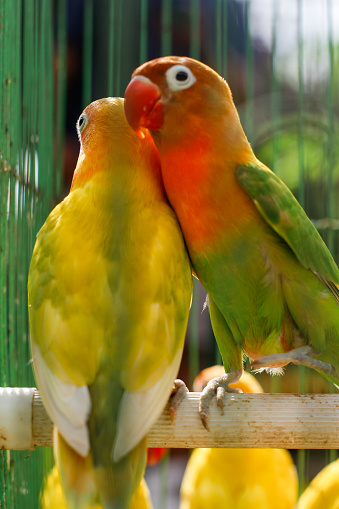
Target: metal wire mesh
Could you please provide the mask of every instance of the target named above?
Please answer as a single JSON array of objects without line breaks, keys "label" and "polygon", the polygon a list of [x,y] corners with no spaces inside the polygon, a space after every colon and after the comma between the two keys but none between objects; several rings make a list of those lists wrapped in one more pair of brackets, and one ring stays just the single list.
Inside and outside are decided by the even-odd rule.
[{"label": "metal wire mesh", "polygon": [[[65,61],[64,57],[65,39],[65,2],[60,2],[55,12],[52,1],[37,2],[33,0],[0,0],[0,7],[0,174],[0,386],[34,386],[28,339],[27,290],[27,273],[35,236],[51,207],[53,199],[60,189],[63,139],[65,80]],[[43,473],[51,463],[51,449],[41,449],[30,453],[23,451],[0,451],[0,508],[36,508]]]}]

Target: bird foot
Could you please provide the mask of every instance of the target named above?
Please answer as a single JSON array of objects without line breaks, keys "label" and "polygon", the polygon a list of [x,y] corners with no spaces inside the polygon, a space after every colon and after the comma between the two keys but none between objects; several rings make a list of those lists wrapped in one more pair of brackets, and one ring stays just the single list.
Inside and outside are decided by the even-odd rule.
[{"label": "bird foot", "polygon": [[255,370],[257,369],[283,366],[289,363],[299,365],[301,364],[314,369],[319,370],[329,375],[336,376],[336,372],[334,368],[331,364],[323,362],[313,357],[318,355],[311,346],[307,345],[295,349],[288,352],[278,353],[261,357],[253,361],[250,365],[251,368]]},{"label": "bird foot", "polygon": [[217,403],[221,411],[222,415],[224,414],[224,397],[226,392],[231,393],[239,393],[243,392],[239,389],[231,388],[230,389],[229,384],[234,384],[239,381],[242,371],[238,371],[234,372],[231,372],[216,378],[210,380],[202,392],[200,397],[199,404],[199,412],[202,423],[207,431],[210,431],[207,423],[209,416],[209,408],[212,398],[216,395]]},{"label": "bird foot", "polygon": [[178,408],[184,398],[189,391],[186,385],[182,380],[178,379],[176,379],[173,386],[172,391],[170,398],[170,405],[169,409],[171,421],[172,423],[174,422],[174,418]]}]

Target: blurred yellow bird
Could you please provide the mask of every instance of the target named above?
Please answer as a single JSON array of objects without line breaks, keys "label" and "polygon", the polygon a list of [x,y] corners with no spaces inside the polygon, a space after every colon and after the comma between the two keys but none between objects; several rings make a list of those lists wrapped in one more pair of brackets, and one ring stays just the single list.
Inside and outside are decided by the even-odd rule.
[{"label": "blurred yellow bird", "polygon": [[[182,483],[180,497],[180,509],[294,509],[297,500],[298,486],[298,480],[295,467],[288,451],[280,449],[216,449],[206,448],[194,450],[188,462]],[[255,378],[245,371],[238,382],[229,386],[233,388],[238,388],[245,392],[264,392]],[[200,392],[210,379],[220,376],[224,371],[223,366],[216,366],[203,371],[197,378],[194,384],[194,390]]]},{"label": "blurred yellow bird", "polygon": [[339,459],[328,465],[322,470],[317,475],[303,493],[300,498],[297,505],[297,509],[339,509]]},{"label": "blurred yellow bird", "polygon": [[180,365],[192,291],[191,267],[177,219],[166,198],[161,177],[159,157],[149,134],[142,142],[129,126],[124,115],[123,98],[106,98],[91,103],[80,116],[77,126],[81,147],[70,193],[51,213],[38,234],[29,271],[28,292],[32,355],[36,380],[46,409],[57,430],[54,440],[54,451],[69,509],[86,509],[90,504],[101,503],[104,509],[128,509],[144,473],[147,452],[146,435],[165,406]]},{"label": "blurred yellow bird", "polygon": [[[62,488],[59,472],[56,466],[54,466],[47,478],[42,492],[40,498],[40,509],[68,509]],[[149,489],[144,479],[143,478],[133,498],[129,509],[153,509]],[[88,507],[88,509],[102,509],[101,505],[97,504],[97,505]]]}]

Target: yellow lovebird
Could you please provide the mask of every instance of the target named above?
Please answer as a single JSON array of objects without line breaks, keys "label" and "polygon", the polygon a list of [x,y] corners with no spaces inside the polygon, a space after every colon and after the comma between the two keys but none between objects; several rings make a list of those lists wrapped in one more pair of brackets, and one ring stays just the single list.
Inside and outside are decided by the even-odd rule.
[{"label": "yellow lovebird", "polygon": [[122,98],[106,98],[91,103],[80,116],[77,125],[81,148],[69,195],[52,211],[38,234],[29,271],[28,290],[32,356],[36,381],[47,411],[57,430],[54,435],[54,449],[69,509],[86,509],[90,504],[100,503],[104,509],[128,509],[142,478],[146,462],[146,435],[164,408],[170,394],[180,364],[192,293],[191,267],[177,220],[167,201],[162,182],[158,155],[150,136],[141,141],[126,122]]},{"label": "yellow lovebird", "polygon": [[[40,509],[68,509],[62,488],[59,472],[56,466],[54,466],[47,478],[40,498]],[[144,479],[143,478],[133,498],[129,509],[153,509],[149,489]],[[97,504],[95,506],[91,506],[87,509],[102,509],[101,505]]]},{"label": "yellow lovebird", "polygon": [[297,509],[339,509],[339,458],[325,467],[312,481],[301,496],[297,505]]},{"label": "yellow lovebird", "polygon": [[[180,509],[293,509],[297,501],[298,489],[298,480],[296,470],[289,452],[281,449],[240,449],[207,448],[194,450],[188,462],[182,483]],[[194,391],[201,391],[212,378],[220,376],[225,372],[223,366],[214,366],[203,371],[194,382]],[[254,377],[245,371],[238,382],[229,387],[241,389],[244,393],[263,392],[260,385]]]}]

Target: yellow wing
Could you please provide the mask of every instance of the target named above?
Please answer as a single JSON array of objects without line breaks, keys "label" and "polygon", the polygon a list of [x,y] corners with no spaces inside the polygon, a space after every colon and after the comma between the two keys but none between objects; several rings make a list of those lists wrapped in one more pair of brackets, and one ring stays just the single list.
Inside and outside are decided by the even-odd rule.
[{"label": "yellow wing", "polygon": [[[192,280],[190,266],[176,218],[167,204],[158,203],[154,208],[136,206],[135,210],[128,208],[129,224],[113,211],[106,220],[107,224],[95,223],[96,211],[91,208],[91,182],[87,196],[83,187],[80,194],[75,190],[52,213],[39,233],[30,268],[29,290],[32,351],[37,381],[48,412],[67,442],[80,454],[85,456],[90,448],[86,423],[91,409],[91,399],[87,387],[94,383],[103,357],[109,357],[111,369],[119,373],[119,382],[124,391],[120,405],[114,454],[116,461],[132,449],[146,434],[161,412],[170,394],[173,380],[179,370],[192,289]],[[120,238],[113,239],[104,232],[113,232]],[[123,233],[117,219],[126,225]]]}]

